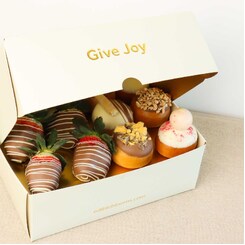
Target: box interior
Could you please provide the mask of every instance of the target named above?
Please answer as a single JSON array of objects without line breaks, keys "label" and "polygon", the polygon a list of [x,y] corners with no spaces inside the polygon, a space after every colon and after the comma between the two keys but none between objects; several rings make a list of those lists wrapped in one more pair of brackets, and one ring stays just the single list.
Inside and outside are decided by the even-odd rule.
[{"label": "box interior", "polygon": [[[171,94],[172,97],[172,90],[173,92],[173,98],[179,98],[178,93],[174,93],[174,91],[177,91],[176,86],[181,83],[187,85],[182,91],[190,87],[195,86],[205,79],[205,77],[211,76],[211,73],[206,75],[201,75],[171,80],[172,81],[164,81],[156,83],[150,84],[150,86],[158,87]],[[67,164],[62,174],[60,181],[59,189],[66,188],[72,186],[81,184],[86,185],[86,183],[82,183],[72,175],[72,168],[73,154],[74,150],[61,150],[57,151],[67,160]],[[25,188],[28,193],[30,194],[27,184],[24,172],[25,166],[11,162],[8,158],[6,154],[5,155],[6,159],[8,160],[9,164],[21,183]],[[106,178],[120,174],[125,173],[132,171],[137,171],[137,169],[132,170],[121,167],[116,164],[112,161],[110,169]],[[158,163],[169,159],[162,156],[154,149],[154,155],[152,160],[146,167],[150,165]],[[155,143],[155,139],[158,129],[159,128],[151,128],[147,130]],[[206,143],[205,140],[198,131],[198,147],[202,146]],[[107,93],[107,97],[113,99],[116,97],[114,92]],[[91,98],[86,98],[75,102],[82,103],[86,102]],[[87,118],[91,119],[91,110],[86,113]],[[177,106],[173,103],[171,110],[174,110]],[[4,154],[6,152],[2,144],[1,148]],[[61,106],[66,106],[66,104],[65,104]]]}]

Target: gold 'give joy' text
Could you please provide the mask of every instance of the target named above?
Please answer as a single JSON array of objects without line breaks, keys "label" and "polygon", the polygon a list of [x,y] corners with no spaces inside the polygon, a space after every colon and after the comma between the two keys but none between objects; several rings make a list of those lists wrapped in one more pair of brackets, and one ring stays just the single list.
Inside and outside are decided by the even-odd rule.
[{"label": "gold 'give joy' text", "polygon": [[97,49],[90,49],[87,53],[87,57],[91,60],[95,60],[113,57],[114,56],[120,56],[121,54],[126,55],[134,53],[143,54],[147,53],[146,52],[146,45],[145,43],[141,44],[133,44],[131,45],[127,43],[126,42],[122,50],[115,48],[104,50],[99,48]]}]

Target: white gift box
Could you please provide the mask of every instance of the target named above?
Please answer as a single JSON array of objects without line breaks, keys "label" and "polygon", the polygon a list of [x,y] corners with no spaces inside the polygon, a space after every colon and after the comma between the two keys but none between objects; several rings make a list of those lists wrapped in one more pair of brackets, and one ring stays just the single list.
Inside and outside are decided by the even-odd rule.
[{"label": "white gift box", "polygon": [[[84,27],[79,29],[60,30],[53,32],[6,38],[0,49],[0,142],[1,145],[14,125],[17,118],[29,113],[97,95],[122,89],[122,84],[125,79],[132,77],[140,80],[142,84],[157,83],[170,94],[174,100],[197,85],[217,73],[217,67],[200,32],[194,16],[190,13],[179,13],[170,15],[120,22],[105,25]],[[204,138],[199,131],[198,147],[194,150],[170,159],[158,162],[137,170],[127,172],[89,183],[61,188],[51,192],[31,195],[19,173],[13,170],[6,158],[2,146],[0,152],[0,174],[31,239],[34,240],[95,220],[195,188],[199,173],[200,166],[206,143]]]}]

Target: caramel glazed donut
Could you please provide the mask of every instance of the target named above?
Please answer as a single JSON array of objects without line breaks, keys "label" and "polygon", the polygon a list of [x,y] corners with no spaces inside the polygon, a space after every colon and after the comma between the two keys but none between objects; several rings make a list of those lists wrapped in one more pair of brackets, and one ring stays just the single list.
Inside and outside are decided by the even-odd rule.
[{"label": "caramel glazed donut", "polygon": [[123,126],[117,126],[114,131],[114,136],[116,147],[116,152],[112,156],[113,161],[118,165],[122,167],[130,169],[134,169],[142,167],[148,164],[151,160],[153,156],[153,144],[152,140],[147,131],[147,129],[142,121],[137,123],[127,123]]}]

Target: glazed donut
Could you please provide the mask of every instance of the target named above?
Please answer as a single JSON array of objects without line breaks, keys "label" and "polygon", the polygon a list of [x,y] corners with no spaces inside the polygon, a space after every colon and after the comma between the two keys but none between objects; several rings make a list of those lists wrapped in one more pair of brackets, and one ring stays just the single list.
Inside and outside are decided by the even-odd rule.
[{"label": "glazed donut", "polygon": [[115,152],[112,156],[113,161],[120,166],[129,169],[134,169],[142,167],[148,164],[152,160],[153,154],[153,144],[152,140],[147,131],[147,129],[142,121],[137,123],[127,123],[122,126],[117,126],[114,131],[114,136],[116,148]]}]

